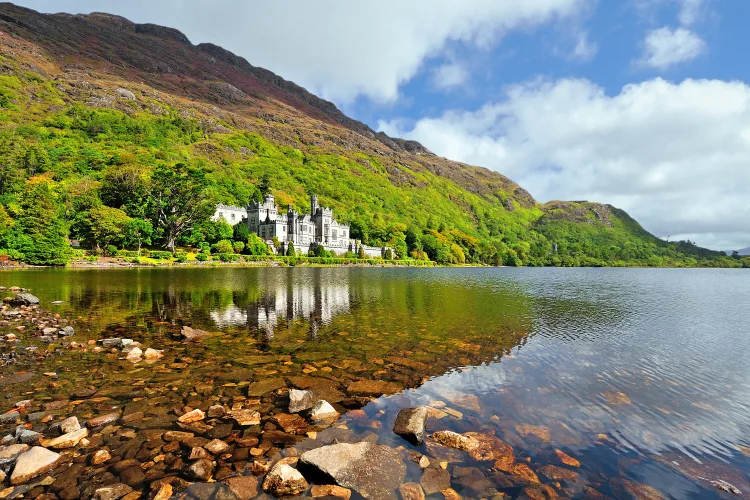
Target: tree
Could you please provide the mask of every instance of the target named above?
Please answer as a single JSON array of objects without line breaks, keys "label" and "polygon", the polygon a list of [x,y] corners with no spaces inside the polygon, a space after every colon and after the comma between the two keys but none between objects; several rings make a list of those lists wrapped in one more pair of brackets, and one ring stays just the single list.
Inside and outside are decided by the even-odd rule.
[{"label": "tree", "polygon": [[248,239],[248,243],[246,245],[245,250],[247,254],[256,256],[269,255],[271,254],[270,248],[268,247],[267,243],[254,233],[251,233]]},{"label": "tree", "polygon": [[265,173],[262,178],[258,187],[259,190],[262,197],[264,197],[269,194],[271,190],[271,185],[269,173]]},{"label": "tree", "polygon": [[18,218],[17,223],[21,232],[17,249],[23,253],[25,262],[32,264],[65,265],[72,254],[67,237],[67,228],[57,203],[56,196],[51,182],[46,179],[32,179],[28,184],[25,192],[21,199],[21,214]]},{"label": "tree", "polygon": [[132,220],[123,210],[102,205],[89,211],[88,221],[90,228],[90,233],[93,239],[92,243],[97,247],[106,248],[110,245],[119,246],[124,242],[128,225]]},{"label": "tree", "polygon": [[213,245],[212,248],[213,253],[220,254],[230,254],[234,252],[234,248],[231,241],[227,240],[221,240]]},{"label": "tree", "polygon": [[107,171],[102,182],[100,190],[100,198],[106,205],[123,209],[130,217],[143,217],[146,208],[148,184],[143,167],[127,165],[125,166],[117,166]]},{"label": "tree", "polygon": [[31,176],[48,171],[51,167],[50,157],[45,149],[36,144],[32,144],[27,149],[23,159],[23,166]]},{"label": "tree", "polygon": [[286,253],[287,256],[294,256],[296,255],[296,251],[293,242],[289,242]]},{"label": "tree", "polygon": [[234,253],[241,254],[245,247],[245,243],[241,241],[234,241],[232,245],[234,245],[233,246]]},{"label": "tree", "polygon": [[149,211],[153,225],[159,233],[163,240],[164,247],[174,253],[176,239],[189,231],[196,225],[209,219],[214,211],[214,205],[206,195],[207,181],[203,172],[198,170],[188,168],[185,164],[179,163],[172,168],[161,166],[156,169],[152,175],[149,192]]},{"label": "tree", "polygon": [[384,259],[387,260],[392,260],[393,258],[393,254],[391,249],[389,248],[387,248],[385,252]]},{"label": "tree", "polygon": [[125,244],[129,246],[136,246],[139,257],[141,250],[142,244],[150,245],[153,232],[153,227],[150,221],[136,218],[130,220],[126,226],[125,235]]},{"label": "tree", "polygon": [[361,244],[358,249],[358,258],[360,259],[364,259],[366,258],[366,254],[363,246]]},{"label": "tree", "polygon": [[240,222],[234,226],[233,231],[232,240],[247,243],[250,234],[249,229],[246,222]]}]

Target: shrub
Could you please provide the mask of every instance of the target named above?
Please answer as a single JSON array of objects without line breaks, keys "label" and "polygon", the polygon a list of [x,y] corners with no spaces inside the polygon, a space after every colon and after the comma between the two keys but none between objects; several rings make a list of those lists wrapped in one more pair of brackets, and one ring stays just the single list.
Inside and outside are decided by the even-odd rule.
[{"label": "shrub", "polygon": [[108,256],[115,257],[118,255],[118,250],[116,246],[112,245],[107,245],[106,249],[106,253]]},{"label": "shrub", "polygon": [[245,243],[241,241],[234,241],[233,245],[233,249],[235,253],[239,254],[243,251],[245,247]]},{"label": "shrub", "polygon": [[195,254],[195,259],[198,261],[202,262],[208,260],[208,255],[209,254],[202,252]]},{"label": "shrub", "polygon": [[212,245],[212,249],[213,253],[222,254],[229,254],[233,253],[234,249],[231,241],[224,239],[226,240],[221,240],[216,243]]},{"label": "shrub", "polygon": [[233,262],[238,260],[239,259],[239,255],[230,253],[222,253],[218,255],[219,259],[223,262]]},{"label": "shrub", "polygon": [[206,241],[204,241],[199,244],[200,251],[206,254],[210,254],[210,244]]},{"label": "shrub", "polygon": [[162,260],[170,260],[173,256],[172,252],[166,251],[157,251],[151,250],[153,251],[149,251],[149,257],[153,259]]},{"label": "shrub", "polygon": [[187,253],[183,252],[178,252],[175,254],[176,260],[177,262],[182,263],[186,262],[187,260]]}]

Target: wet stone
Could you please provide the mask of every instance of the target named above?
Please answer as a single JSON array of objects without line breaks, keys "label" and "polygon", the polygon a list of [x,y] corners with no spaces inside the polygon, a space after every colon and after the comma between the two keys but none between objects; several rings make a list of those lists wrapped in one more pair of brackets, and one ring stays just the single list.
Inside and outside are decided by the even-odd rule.
[{"label": "wet stone", "polygon": [[553,465],[546,465],[536,470],[537,475],[541,476],[551,481],[558,481],[575,482],[579,480],[579,474],[574,471]]},{"label": "wet stone", "polygon": [[311,489],[310,493],[313,498],[318,498],[322,497],[339,499],[344,500],[349,500],[352,493],[349,489],[336,485],[314,485]]},{"label": "wet stone", "polygon": [[427,418],[427,409],[422,406],[417,408],[405,408],[400,410],[395,421],[393,429],[394,433],[401,436],[413,444],[419,444],[424,440],[425,432],[425,425]]},{"label": "wet stone", "polygon": [[25,452],[18,457],[10,479],[12,485],[22,484],[26,482],[30,479],[53,469],[57,464],[60,459],[60,455],[45,448],[37,446]]},{"label": "wet stone", "polygon": [[356,394],[360,395],[373,396],[389,395],[400,391],[404,388],[399,384],[392,382],[380,380],[360,380],[350,384],[347,388],[347,392],[351,394]]},{"label": "wet stone", "polygon": [[91,465],[99,465],[111,459],[111,455],[108,450],[101,449],[103,450],[99,450],[93,454],[90,460]]},{"label": "wet stone", "polygon": [[204,448],[211,453],[215,455],[219,455],[225,453],[230,449],[229,445],[225,442],[218,439],[214,439],[204,445]]},{"label": "wet stone", "polygon": [[634,482],[623,478],[612,478],[609,484],[612,491],[617,498],[621,500],[663,500],[665,497],[657,490],[650,486]]},{"label": "wet stone", "polygon": [[83,439],[88,436],[88,429],[83,428],[79,430],[68,433],[43,443],[46,447],[56,449],[63,449],[75,447]]},{"label": "wet stone", "polygon": [[205,459],[201,459],[192,464],[189,468],[189,472],[192,477],[198,480],[206,481],[210,478],[213,473],[214,469],[214,465],[212,461]]},{"label": "wet stone", "polygon": [[81,426],[77,417],[73,416],[67,418],[60,423],[60,429],[61,433],[65,434],[76,431],[81,429]]},{"label": "wet stone", "polygon": [[426,468],[424,471],[420,480],[420,483],[425,493],[429,495],[437,493],[445,489],[450,488],[451,484],[451,480],[450,475],[447,470],[434,468]]},{"label": "wet stone", "polygon": [[273,467],[267,475],[263,482],[263,490],[276,496],[280,496],[295,495],[306,491],[308,487],[308,483],[298,470],[285,463],[280,462]]},{"label": "wet stone", "polygon": [[124,497],[133,491],[133,488],[122,483],[114,484],[99,488],[95,491],[93,496],[94,500],[118,500]]},{"label": "wet stone", "polygon": [[312,391],[306,390],[291,389],[289,392],[289,413],[296,413],[311,408],[315,402],[315,396]]},{"label": "wet stone", "polygon": [[325,400],[318,401],[312,408],[309,415],[310,419],[313,423],[322,423],[335,421],[339,417],[339,413]]},{"label": "wet stone", "polygon": [[405,483],[400,486],[399,490],[402,500],[425,500],[425,493],[421,485],[417,483]]},{"label": "wet stone", "polygon": [[340,486],[350,488],[366,498],[375,499],[385,499],[396,498],[396,489],[402,484],[406,469],[399,452],[387,446],[364,442],[354,444],[342,443],[326,446],[303,453],[300,459],[299,467],[309,472],[311,476],[320,475],[331,478]]},{"label": "wet stone", "polygon": [[207,417],[212,418],[223,417],[226,413],[226,412],[225,408],[221,405],[214,405],[210,406],[207,412]]},{"label": "wet stone", "polygon": [[282,378],[270,378],[251,383],[248,388],[248,396],[253,397],[261,396],[265,394],[286,386],[286,381]]},{"label": "wet stone", "polygon": [[256,497],[258,493],[259,480],[253,476],[238,476],[225,479],[224,482],[239,500],[249,500]]},{"label": "wet stone", "polygon": [[114,424],[120,417],[120,413],[109,413],[101,416],[90,419],[86,422],[86,426],[90,428],[95,428],[105,426],[110,424]]},{"label": "wet stone", "polygon": [[4,424],[5,425],[15,423],[20,417],[20,413],[17,411],[13,411],[0,415],[0,424]]},{"label": "wet stone", "polygon": [[444,430],[443,431],[439,431],[432,434],[432,438],[438,443],[444,446],[461,450],[468,451],[479,448],[480,444],[475,438],[457,433],[452,431]]},{"label": "wet stone", "polygon": [[178,418],[178,421],[182,423],[188,424],[200,421],[205,419],[205,413],[199,409],[195,409],[191,411],[184,414]]}]

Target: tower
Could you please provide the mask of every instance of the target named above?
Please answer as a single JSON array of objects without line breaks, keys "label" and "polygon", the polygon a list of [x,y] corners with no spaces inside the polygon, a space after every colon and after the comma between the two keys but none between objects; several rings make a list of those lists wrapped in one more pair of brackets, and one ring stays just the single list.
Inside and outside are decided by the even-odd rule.
[{"label": "tower", "polygon": [[318,207],[318,199],[317,194],[311,194],[310,201],[311,199],[311,215],[315,215],[317,211]]}]

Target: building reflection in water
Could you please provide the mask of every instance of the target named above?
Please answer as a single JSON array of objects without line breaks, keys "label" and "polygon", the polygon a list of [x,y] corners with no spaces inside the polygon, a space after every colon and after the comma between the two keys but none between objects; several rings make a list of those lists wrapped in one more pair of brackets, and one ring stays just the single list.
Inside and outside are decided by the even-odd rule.
[{"label": "building reflection in water", "polygon": [[305,320],[310,324],[309,336],[311,340],[315,339],[320,327],[331,322],[334,317],[350,311],[351,303],[349,281],[340,279],[334,280],[323,271],[305,275],[305,279],[296,279],[289,275],[284,276],[259,274],[258,282],[259,297],[243,306],[235,303],[220,309],[213,310],[210,315],[216,326],[220,328],[232,326],[239,327],[246,325],[250,332],[256,332],[267,341],[273,338],[275,327],[284,324],[289,327],[294,321]]}]

